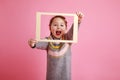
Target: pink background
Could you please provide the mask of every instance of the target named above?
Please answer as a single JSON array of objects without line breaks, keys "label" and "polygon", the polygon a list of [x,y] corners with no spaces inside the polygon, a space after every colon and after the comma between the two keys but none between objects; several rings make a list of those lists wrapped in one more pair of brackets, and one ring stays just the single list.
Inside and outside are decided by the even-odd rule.
[{"label": "pink background", "polygon": [[73,54],[72,55],[72,80],[120,80],[120,30],[120,0],[66,0],[0,0],[0,80],[45,80],[46,62],[46,52],[41,50],[33,49],[30,48],[27,43],[28,39],[33,38],[35,38],[35,31],[36,19],[35,15],[36,11],[49,12],[75,13],[76,11],[80,11],[84,13],[85,16],[79,30],[79,41],[77,44],[73,44],[72,49]]}]

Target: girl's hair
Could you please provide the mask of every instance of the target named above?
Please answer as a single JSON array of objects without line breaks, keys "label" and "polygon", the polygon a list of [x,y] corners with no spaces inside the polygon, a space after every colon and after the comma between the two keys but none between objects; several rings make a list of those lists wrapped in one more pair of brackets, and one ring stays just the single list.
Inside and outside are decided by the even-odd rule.
[{"label": "girl's hair", "polygon": [[65,17],[60,15],[57,15],[55,16],[50,19],[49,25],[50,27],[52,23],[55,18],[60,18],[65,22],[66,28],[67,26],[67,22]]}]

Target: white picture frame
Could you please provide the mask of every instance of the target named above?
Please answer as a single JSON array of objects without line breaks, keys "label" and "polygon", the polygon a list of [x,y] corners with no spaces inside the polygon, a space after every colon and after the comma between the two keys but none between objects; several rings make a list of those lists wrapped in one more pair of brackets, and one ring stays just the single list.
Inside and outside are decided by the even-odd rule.
[{"label": "white picture frame", "polygon": [[[72,43],[76,43],[78,40],[78,16],[75,14],[62,13],[58,13],[44,12],[36,12],[36,39],[37,41],[46,42],[59,42]],[[73,40],[52,40],[44,39],[40,39],[41,37],[40,36],[41,32],[40,34],[41,30],[41,16],[43,15],[55,15],[53,16],[59,15],[66,16],[70,16],[74,17],[73,24],[74,22],[73,27]]]}]

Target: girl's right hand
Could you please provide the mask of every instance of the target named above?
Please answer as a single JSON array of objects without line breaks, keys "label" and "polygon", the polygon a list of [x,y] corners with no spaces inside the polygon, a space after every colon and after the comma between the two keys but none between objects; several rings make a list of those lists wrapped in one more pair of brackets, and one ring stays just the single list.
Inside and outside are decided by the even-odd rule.
[{"label": "girl's right hand", "polygon": [[29,39],[28,42],[29,46],[32,48],[34,48],[36,46],[37,40],[33,39]]}]

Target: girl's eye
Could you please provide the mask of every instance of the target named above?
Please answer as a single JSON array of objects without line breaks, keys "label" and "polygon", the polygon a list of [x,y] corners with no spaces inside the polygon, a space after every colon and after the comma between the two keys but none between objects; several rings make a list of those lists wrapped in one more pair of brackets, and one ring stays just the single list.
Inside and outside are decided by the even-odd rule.
[{"label": "girl's eye", "polygon": [[63,27],[65,25],[60,25]]},{"label": "girl's eye", "polygon": [[54,26],[57,26],[57,24],[54,24]]}]

